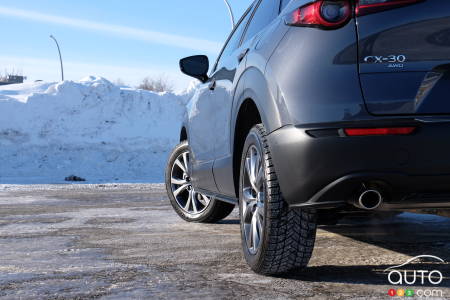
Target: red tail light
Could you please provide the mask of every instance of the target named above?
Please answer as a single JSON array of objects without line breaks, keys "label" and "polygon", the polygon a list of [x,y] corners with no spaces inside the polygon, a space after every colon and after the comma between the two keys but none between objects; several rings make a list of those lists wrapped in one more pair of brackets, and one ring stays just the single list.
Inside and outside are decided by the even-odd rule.
[{"label": "red tail light", "polygon": [[386,10],[399,7],[416,3],[423,1],[424,0],[359,0],[356,9],[356,15],[361,16]]},{"label": "red tail light", "polygon": [[345,134],[348,136],[371,136],[392,135],[407,135],[411,134],[415,131],[416,127],[393,127],[391,128],[351,128],[344,129]]},{"label": "red tail light", "polygon": [[349,0],[341,0],[337,1],[327,0],[321,0],[310,3],[299,8],[284,17],[287,25],[296,26],[309,26],[327,28],[335,28],[344,25],[351,17],[351,6]]}]

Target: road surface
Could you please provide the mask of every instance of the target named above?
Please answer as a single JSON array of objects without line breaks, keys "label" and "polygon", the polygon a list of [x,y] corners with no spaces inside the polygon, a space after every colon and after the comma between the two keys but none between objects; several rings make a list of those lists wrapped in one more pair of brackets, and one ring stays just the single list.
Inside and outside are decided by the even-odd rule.
[{"label": "road surface", "polygon": [[[178,218],[171,208],[163,186],[158,184],[120,184],[116,185],[62,185],[22,186],[0,185],[0,299],[123,299],[127,298],[144,299],[299,299],[303,298],[318,299],[388,299],[388,289],[401,287],[389,285],[385,268],[403,263],[412,257],[423,254],[436,255],[450,262],[450,219],[437,216],[406,214],[387,220],[360,218],[344,219],[339,226],[321,226],[318,232],[316,246],[309,267],[302,272],[276,277],[259,276],[250,271],[244,261],[241,252],[238,217],[236,209],[231,216],[219,224],[189,224]],[[440,270],[445,278],[440,285],[415,285],[414,290],[441,290],[443,298],[450,297],[450,267],[448,263],[425,263],[420,268]]]}]

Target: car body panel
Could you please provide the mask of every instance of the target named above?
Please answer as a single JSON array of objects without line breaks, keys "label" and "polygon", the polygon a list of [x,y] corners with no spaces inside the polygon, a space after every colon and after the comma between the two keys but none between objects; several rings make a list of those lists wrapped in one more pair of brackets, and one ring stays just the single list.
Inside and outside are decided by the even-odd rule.
[{"label": "car body panel", "polygon": [[[212,192],[219,192],[219,186],[225,185],[225,191],[229,180],[223,183],[220,179],[229,177],[225,176],[220,176],[220,170],[216,171],[219,174],[219,184],[217,184],[214,176],[213,166],[216,159],[226,159],[231,156],[230,127],[230,118],[232,113],[233,99],[240,76],[245,65],[237,59],[240,50],[239,45],[230,53],[224,53],[227,46],[234,35],[239,35],[238,43],[239,43],[254,9],[256,2],[254,2],[247,10],[239,21],[237,26],[231,33],[217,61],[213,67],[208,81],[200,85],[187,107],[188,113],[188,125],[190,134],[188,138],[191,145],[192,157],[191,161],[192,167],[192,174],[191,174],[193,185],[198,189],[208,190]],[[238,31],[240,27],[242,31]]]},{"label": "car body panel", "polygon": [[[229,199],[236,197],[235,162],[243,155],[235,151],[235,136],[238,114],[243,104],[250,100],[255,104],[266,131],[272,159],[283,196],[292,207],[312,206],[329,208],[344,205],[360,190],[374,184],[382,190],[387,202],[384,208],[421,207],[448,207],[450,202],[444,200],[446,193],[450,193],[447,182],[450,178],[450,161],[447,154],[450,150],[447,136],[450,131],[450,116],[432,116],[450,112],[450,103],[445,102],[450,86],[450,61],[448,21],[447,15],[450,4],[446,3],[438,7],[440,0],[428,0],[412,5],[351,19],[341,27],[327,30],[315,27],[295,27],[286,25],[282,16],[309,2],[304,0],[292,0],[279,16],[253,37],[246,40],[217,65],[206,84],[202,84],[188,107],[187,129],[193,156],[194,186],[203,192]],[[412,126],[417,128],[413,135],[350,137],[345,135],[344,128],[391,127]],[[368,56],[375,56],[379,53],[389,59],[389,54],[406,55],[403,68],[390,67],[363,59]],[[404,48],[414,44],[414,35],[423,37],[415,47]]]},{"label": "car body panel", "polygon": [[191,160],[192,172],[191,176],[194,184],[202,187],[206,189],[211,189],[215,191],[216,187],[212,171],[212,167],[215,155],[214,150],[214,143],[215,135],[214,130],[204,130],[204,125],[210,123],[209,115],[217,109],[216,104],[211,97],[208,83],[198,86],[195,93],[187,105],[188,140],[191,151]]},{"label": "car body panel", "polygon": [[244,57],[240,63],[238,58],[245,47],[240,46],[226,59],[224,64],[223,69],[217,71],[213,76],[216,81],[216,88],[211,94],[218,97],[217,110],[211,115],[217,128],[216,132],[215,149],[215,161],[213,167],[213,172],[216,179],[217,190],[227,196],[235,196],[232,165],[233,143],[232,134],[230,125],[232,121],[234,101],[235,95],[241,94],[244,88],[244,80],[241,76],[245,69],[246,57]]},{"label": "car body panel", "polygon": [[301,27],[291,27],[270,58],[267,68],[267,74],[276,84],[272,83],[273,89],[278,89],[280,94],[280,100],[286,107],[289,117],[282,126],[328,122],[334,122],[369,117],[364,105],[359,83],[357,56],[355,44],[356,32],[354,21],[351,21],[342,28],[335,30],[322,30],[317,28]]},{"label": "car body panel", "polygon": [[361,84],[368,110],[375,115],[405,115],[450,114],[450,105],[447,100],[450,90],[450,2],[439,0],[427,0],[412,5],[363,16],[357,18],[359,41],[359,58],[361,78]]},{"label": "car body panel", "polygon": [[[263,30],[240,46],[236,54],[239,55],[245,51],[249,51],[240,65],[246,68],[240,68],[235,81],[233,100],[228,122],[224,128],[228,129],[228,134],[220,135],[227,138],[229,143],[217,143],[218,147],[214,164],[213,170],[218,189],[223,195],[235,197],[236,193],[233,165],[234,156],[233,149],[234,133],[236,128],[237,116],[243,102],[248,99],[252,99],[260,112],[263,119],[263,123],[269,128],[275,129],[281,127],[281,122],[275,117],[278,113],[279,106],[276,105],[278,94],[270,94],[269,84],[266,80],[264,75],[267,62],[266,57],[270,56],[288,29],[288,27],[283,25],[281,18],[276,18]],[[228,105],[226,109],[228,112]]]},{"label": "car body panel", "polygon": [[[242,43],[222,64],[223,69],[216,71],[212,78],[216,79],[216,88],[213,94],[217,94],[224,101],[222,106],[213,116],[219,118],[213,170],[215,180],[218,191],[227,196],[236,196],[235,182],[233,179],[234,132],[236,121],[236,117],[239,111],[241,105],[245,99],[252,99],[257,103],[259,98],[262,101],[256,105],[261,109],[273,103],[272,98],[266,94],[255,96],[249,88],[258,87],[255,92],[268,91],[267,87],[267,83],[264,79],[264,73],[267,62],[266,57],[270,56],[288,28],[282,24],[281,18],[275,18],[266,28]],[[238,62],[238,56],[247,53],[239,64]],[[246,84],[247,80],[253,82],[249,86]],[[280,124],[275,124],[273,128],[278,128]],[[267,118],[265,121],[273,120],[273,118]],[[259,85],[255,82],[262,79]],[[271,109],[277,109],[273,104]],[[260,74],[255,76],[254,72]]]},{"label": "car body panel", "polygon": [[[413,135],[403,136],[388,136],[344,137],[340,135],[315,138],[306,132],[312,128],[288,126],[278,130],[269,135],[268,139],[283,194],[287,202],[294,206],[311,200],[323,189],[337,180],[355,174],[360,174],[348,185],[342,185],[327,195],[322,195],[315,201],[337,201],[346,202],[356,193],[363,188],[363,184],[369,182],[381,182],[389,200],[401,201],[416,194],[434,193],[439,195],[450,191],[448,180],[450,176],[450,160],[448,156],[450,149],[450,139],[447,138],[450,131],[450,122],[444,121],[433,123],[426,123],[412,119],[408,120],[399,119],[390,121],[381,120],[371,124],[380,126],[417,126],[418,130]],[[334,124],[335,128],[351,127],[351,123]]]}]

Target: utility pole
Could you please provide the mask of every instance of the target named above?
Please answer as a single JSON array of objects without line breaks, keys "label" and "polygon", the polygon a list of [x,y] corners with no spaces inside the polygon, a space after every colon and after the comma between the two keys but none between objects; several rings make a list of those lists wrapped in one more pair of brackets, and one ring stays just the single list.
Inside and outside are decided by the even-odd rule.
[{"label": "utility pole", "polygon": [[232,30],[234,29],[235,25],[235,21],[233,12],[231,7],[228,1],[229,0],[224,0],[225,3],[228,9],[230,16],[232,26]]},{"label": "utility pole", "polygon": [[54,40],[56,44],[58,50],[60,62],[61,72],[61,78],[63,82],[64,80],[64,75],[63,64],[60,48],[58,43],[56,39],[53,35],[50,35],[50,38]]}]

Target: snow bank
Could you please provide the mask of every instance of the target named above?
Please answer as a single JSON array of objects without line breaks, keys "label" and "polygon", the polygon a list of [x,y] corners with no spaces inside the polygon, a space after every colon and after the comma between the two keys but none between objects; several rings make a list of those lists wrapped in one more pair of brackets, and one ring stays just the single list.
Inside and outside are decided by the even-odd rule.
[{"label": "snow bank", "polygon": [[162,182],[165,163],[170,150],[178,141],[181,121],[185,112],[185,104],[193,90],[181,94],[157,93],[116,86],[102,77],[88,77],[77,82],[67,81],[60,83],[34,83],[0,86],[0,183],[63,183],[65,176],[74,175],[86,178],[88,182]]}]

